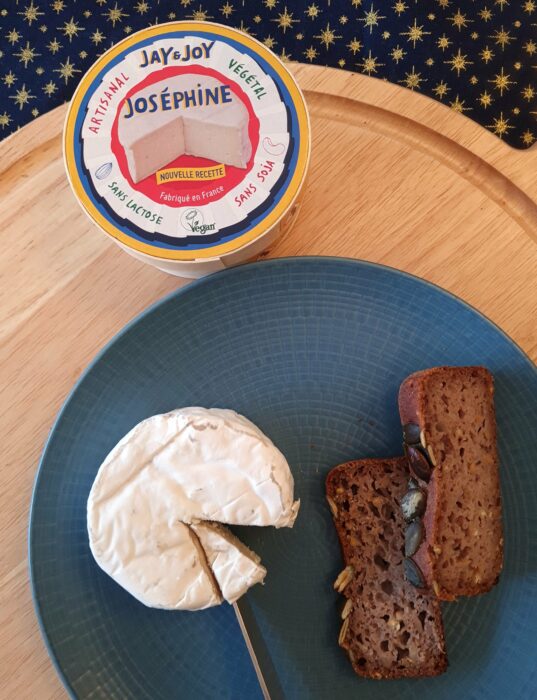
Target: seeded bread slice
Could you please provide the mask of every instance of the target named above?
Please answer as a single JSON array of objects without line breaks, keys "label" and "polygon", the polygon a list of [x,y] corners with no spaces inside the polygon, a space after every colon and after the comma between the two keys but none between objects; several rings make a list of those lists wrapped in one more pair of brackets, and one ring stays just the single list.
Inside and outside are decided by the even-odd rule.
[{"label": "seeded bread slice", "polygon": [[[441,600],[452,600],[459,596],[485,593],[498,581],[503,561],[503,543],[500,488],[497,456],[493,377],[485,367],[436,367],[413,374],[402,383],[399,395],[399,406],[407,452],[411,462],[425,458],[425,474],[418,463],[418,484],[427,496],[426,510],[423,516],[424,540],[413,557],[427,583]],[[427,475],[427,462],[431,471]]]},{"label": "seeded bread slice", "polygon": [[439,602],[431,592],[417,588],[405,579],[403,571],[404,523],[399,503],[407,488],[409,474],[406,458],[385,459],[368,459],[345,463],[331,470],[326,480],[326,492],[342,550],[345,567],[334,586],[346,599],[342,614],[343,620],[338,643],[347,651],[356,674],[377,679],[430,676],[440,675],[447,667],[443,626]]}]

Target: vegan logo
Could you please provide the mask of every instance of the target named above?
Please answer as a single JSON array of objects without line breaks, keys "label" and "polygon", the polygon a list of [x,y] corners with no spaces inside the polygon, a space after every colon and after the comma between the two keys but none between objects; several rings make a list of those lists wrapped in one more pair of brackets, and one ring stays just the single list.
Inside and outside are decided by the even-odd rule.
[{"label": "vegan logo", "polygon": [[181,226],[187,231],[191,233],[203,234],[209,231],[215,231],[215,223],[209,224],[205,224],[202,212],[198,209],[188,209],[181,215]]}]

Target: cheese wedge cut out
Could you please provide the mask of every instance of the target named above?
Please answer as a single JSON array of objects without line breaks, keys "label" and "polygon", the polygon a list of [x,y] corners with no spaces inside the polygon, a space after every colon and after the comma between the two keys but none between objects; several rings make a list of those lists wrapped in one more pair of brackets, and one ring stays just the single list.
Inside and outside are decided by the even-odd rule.
[{"label": "cheese wedge cut out", "polygon": [[210,76],[197,76],[176,76],[149,86],[137,92],[133,100],[145,101],[157,107],[161,105],[164,94],[166,109],[157,109],[127,117],[127,107],[123,109],[119,119],[118,134],[119,140],[124,148],[132,181],[136,184],[182,155],[190,155],[245,169],[251,156],[252,148],[248,132],[249,120],[248,111],[243,103],[233,92],[226,96],[227,101],[219,104],[192,104],[188,107],[172,109],[172,95],[187,93],[195,96],[199,91],[209,90],[216,94],[221,83]]},{"label": "cheese wedge cut out", "polygon": [[191,407],[148,418],[137,425],[115,446],[100,467],[88,499],[87,516],[91,551],[100,567],[141,602],[152,607],[196,610],[219,604],[223,597],[232,603],[250,587],[264,578],[265,572],[257,556],[217,523],[264,526],[291,527],[297,515],[300,501],[293,501],[294,481],[285,457],[251,421],[231,410]]},{"label": "cheese wedge cut out", "polygon": [[260,558],[243,544],[225,527],[217,523],[202,522],[197,524],[193,524],[192,528],[198,537],[224,600],[232,604],[238,599],[252,586],[263,581],[267,572],[265,568],[260,563]]}]

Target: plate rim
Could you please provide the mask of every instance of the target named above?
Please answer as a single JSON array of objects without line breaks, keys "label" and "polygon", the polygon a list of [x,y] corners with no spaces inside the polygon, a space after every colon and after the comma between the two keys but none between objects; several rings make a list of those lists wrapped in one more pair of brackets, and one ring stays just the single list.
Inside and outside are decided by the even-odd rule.
[{"label": "plate rim", "polygon": [[84,368],[65,397],[51,425],[41,451],[31,491],[27,530],[28,575],[33,606],[42,638],[49,657],[65,689],[72,700],[79,700],[52,647],[41,613],[41,603],[37,596],[33,558],[34,509],[37,491],[40,483],[43,467],[47,458],[51,442],[58,426],[80,386],[101,359],[115,343],[146,317],[175,297],[180,297],[195,289],[223,276],[233,276],[245,268],[274,267],[291,263],[336,263],[345,266],[385,271],[422,284],[461,304],[467,309],[475,313],[514,347],[520,354],[531,370],[537,374],[537,366],[519,344],[514,340],[496,323],[474,306],[457,295],[435,283],[403,270],[383,264],[351,257],[308,255],[310,256],[290,256],[260,260],[245,263],[221,270],[189,282],[181,287],[173,290],[152,303],[132,318],[103,345]]}]

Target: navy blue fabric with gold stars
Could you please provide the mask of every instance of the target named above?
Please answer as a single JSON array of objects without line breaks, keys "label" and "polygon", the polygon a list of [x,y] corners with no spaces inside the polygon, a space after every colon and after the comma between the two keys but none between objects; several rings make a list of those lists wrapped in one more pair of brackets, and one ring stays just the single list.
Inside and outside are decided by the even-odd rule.
[{"label": "navy blue fabric with gold stars", "polygon": [[537,138],[537,0],[320,0],[312,1],[270,0],[144,0],[135,3],[124,0],[16,0],[0,3],[0,139],[36,117],[70,98],[79,80],[98,55],[125,36],[151,24],[187,19],[218,21],[248,32],[284,58],[362,72],[427,94],[482,124],[514,147],[530,147]]}]

